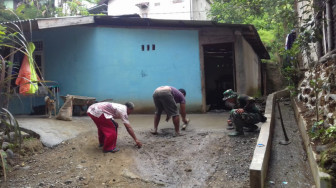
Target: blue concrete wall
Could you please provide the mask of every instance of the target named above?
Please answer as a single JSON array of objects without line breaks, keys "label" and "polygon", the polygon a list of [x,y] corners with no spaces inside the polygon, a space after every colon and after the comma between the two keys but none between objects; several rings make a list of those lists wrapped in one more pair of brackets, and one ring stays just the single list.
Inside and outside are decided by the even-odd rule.
[{"label": "blue concrete wall", "polygon": [[[151,111],[154,106],[152,99],[152,94],[155,88],[162,85],[169,85],[179,88],[185,88],[187,92],[187,110],[192,111],[201,111],[202,102],[201,85],[201,77],[199,53],[198,30],[192,30],[133,29],[121,28],[96,27],[78,27],[62,28],[45,30],[33,33],[35,40],[42,40],[44,44],[44,60],[45,80],[58,81],[60,89],[60,95],[64,95],[68,94],[95,97],[99,100],[112,99],[117,102],[122,103],[126,101],[133,101],[139,112]],[[151,46],[147,52],[147,45]],[[155,45],[155,50],[152,49],[152,45]],[[144,51],[142,51],[142,45],[144,45]]]}]

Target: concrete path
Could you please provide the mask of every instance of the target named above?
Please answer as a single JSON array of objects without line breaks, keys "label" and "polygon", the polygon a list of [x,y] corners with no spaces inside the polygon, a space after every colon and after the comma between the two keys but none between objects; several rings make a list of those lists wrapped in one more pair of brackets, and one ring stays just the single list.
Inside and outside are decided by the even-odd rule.
[{"label": "concrete path", "polygon": [[[67,140],[75,137],[82,133],[90,131],[96,131],[96,127],[92,120],[88,116],[78,117],[73,117],[72,121],[55,120],[57,119],[53,118],[50,119],[45,116],[16,116],[19,124],[22,128],[32,131],[40,135],[40,139],[43,144],[48,147],[53,147]],[[228,112],[212,113],[211,112],[204,114],[188,114],[187,117],[191,120],[189,126],[201,130],[206,130],[211,131],[213,130],[226,132],[226,121],[229,115]],[[135,131],[149,131],[153,128],[154,114],[147,115],[141,114],[131,114],[129,117],[132,126]],[[173,128],[172,120],[165,122],[165,117],[163,114],[159,125],[159,130],[165,128]],[[118,119],[117,121],[121,127],[123,123]]]}]

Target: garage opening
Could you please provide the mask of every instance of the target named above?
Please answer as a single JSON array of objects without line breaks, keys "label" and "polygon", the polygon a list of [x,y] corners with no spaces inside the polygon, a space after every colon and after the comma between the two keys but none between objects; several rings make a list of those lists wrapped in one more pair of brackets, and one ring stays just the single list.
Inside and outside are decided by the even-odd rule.
[{"label": "garage opening", "polygon": [[223,96],[223,92],[228,89],[232,89],[235,90],[234,85],[235,87],[234,62],[233,43],[222,43],[218,44],[205,45],[203,46],[204,52],[204,69],[205,77],[206,99],[207,111],[216,110],[220,110],[224,109],[224,103],[222,100]]}]

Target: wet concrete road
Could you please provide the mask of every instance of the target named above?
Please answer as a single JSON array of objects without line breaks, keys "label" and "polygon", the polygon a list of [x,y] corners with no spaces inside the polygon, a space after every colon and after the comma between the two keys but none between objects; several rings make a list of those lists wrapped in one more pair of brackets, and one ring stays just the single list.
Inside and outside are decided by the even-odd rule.
[{"label": "wet concrete road", "polygon": [[[74,116],[72,121],[56,120],[54,117],[50,119],[45,116],[16,116],[19,124],[22,128],[30,130],[40,135],[40,139],[43,144],[48,147],[53,147],[61,143],[66,140],[73,138],[82,133],[89,131],[96,131],[96,128],[92,120],[88,116],[78,117]],[[187,118],[191,119],[189,126],[201,130],[213,130],[226,132],[226,121],[229,115],[228,112],[222,112],[218,113],[214,112],[210,112],[205,114],[187,114]],[[153,128],[154,114],[131,114],[129,117],[131,125],[135,131],[149,131]],[[166,128],[172,128],[173,126],[172,119],[168,122],[165,121],[165,115],[162,115],[161,120],[159,126],[159,130]],[[123,123],[118,119],[117,121],[121,127]]]}]

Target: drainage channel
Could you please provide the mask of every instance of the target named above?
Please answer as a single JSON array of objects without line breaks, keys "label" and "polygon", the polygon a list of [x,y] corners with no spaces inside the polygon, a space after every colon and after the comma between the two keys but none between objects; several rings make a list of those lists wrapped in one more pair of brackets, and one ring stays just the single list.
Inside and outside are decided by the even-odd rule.
[{"label": "drainage channel", "polygon": [[[313,176],[311,172],[308,160],[306,153],[297,123],[294,114],[293,108],[289,98],[285,98],[280,100],[279,101],[280,108],[276,107],[274,109],[275,120],[274,123],[274,131],[272,141],[271,151],[267,176],[264,183],[265,187],[298,187],[296,188],[312,187],[315,185]],[[288,144],[283,144],[283,141],[287,139],[289,140]]]}]

